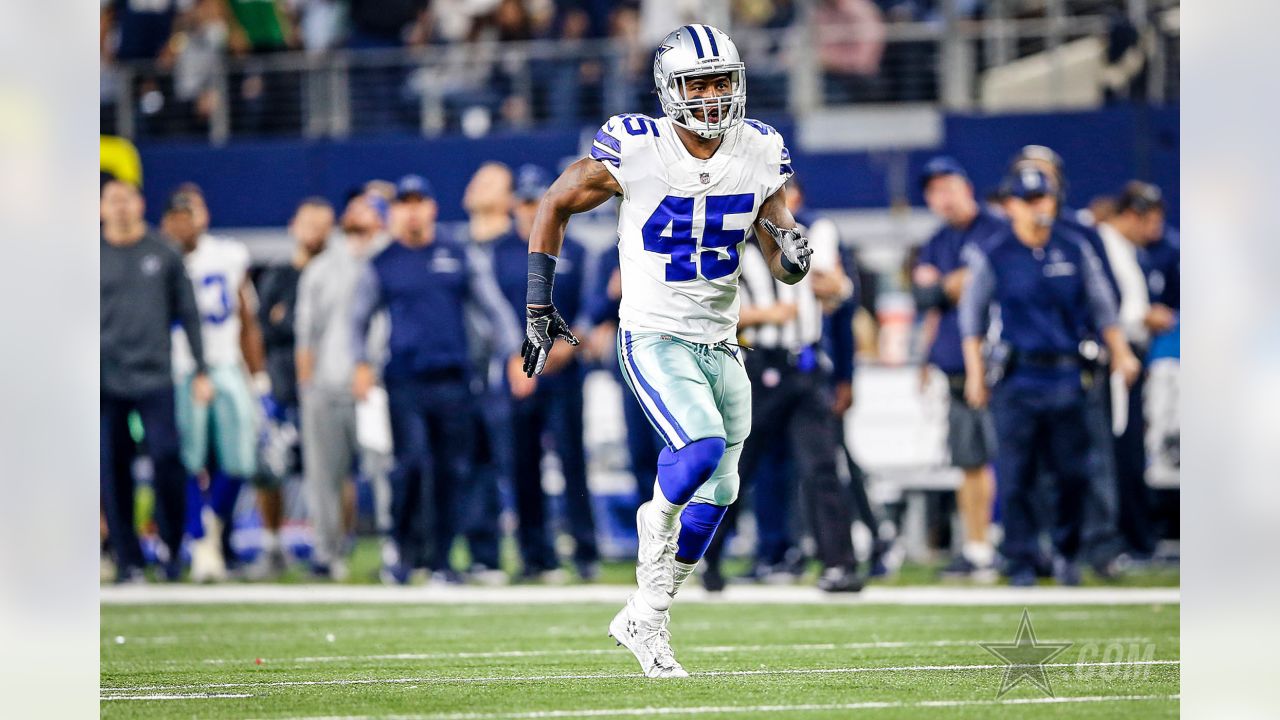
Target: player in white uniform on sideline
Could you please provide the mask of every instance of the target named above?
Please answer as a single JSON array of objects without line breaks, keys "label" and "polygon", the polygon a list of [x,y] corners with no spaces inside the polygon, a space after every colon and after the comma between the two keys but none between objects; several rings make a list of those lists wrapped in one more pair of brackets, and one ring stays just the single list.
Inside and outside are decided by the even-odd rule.
[{"label": "player in white uniform on sideline", "polygon": [[[256,296],[248,276],[250,256],[242,243],[208,234],[208,209],[199,190],[187,184],[174,193],[164,218],[164,230],[177,242],[193,287],[200,315],[206,362],[215,392],[211,404],[194,402],[186,381],[196,368],[183,330],[174,328],[173,363],[177,393],[176,406],[184,466],[207,486],[189,490],[189,497],[201,498],[199,519],[188,517],[188,532],[193,536],[191,578],[199,582],[225,579],[230,522],[241,484],[257,477],[257,450],[261,411],[250,390],[248,369],[259,397],[270,392],[260,328],[256,318]],[[211,445],[218,472],[207,472]]]},{"label": "player in white uniform on sideline", "polygon": [[701,558],[726,509],[738,496],[738,458],[751,425],[750,385],[737,348],[739,255],[753,228],[773,275],[787,284],[800,281],[807,272],[811,252],[786,205],[783,185],[792,173],[789,154],[780,135],[767,125],[745,118],[746,70],[732,41],[720,30],[704,25],[686,25],[668,34],[655,53],[654,78],[666,117],[656,119],[634,114],[611,117],[596,135],[590,156],[572,164],[543,196],[530,240],[525,369],[530,376],[540,373],[557,337],[578,344],[552,303],[555,263],[570,215],[592,209],[616,195],[622,197],[618,229],[622,285],[618,353],[627,381],[666,444],[659,457],[654,499],[638,509],[638,590],[609,625],[610,636],[633,652],[648,677],[687,677],[674,656],[667,627],[671,602]]}]

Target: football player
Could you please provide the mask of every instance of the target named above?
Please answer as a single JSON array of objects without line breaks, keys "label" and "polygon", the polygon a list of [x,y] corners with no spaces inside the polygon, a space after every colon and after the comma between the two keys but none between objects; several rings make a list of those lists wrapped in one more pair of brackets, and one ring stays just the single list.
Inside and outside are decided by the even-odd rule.
[{"label": "football player", "polygon": [[552,302],[555,269],[569,216],[592,209],[615,196],[622,197],[618,229],[622,292],[617,350],[628,384],[667,446],[660,453],[653,499],[637,512],[639,542],[636,592],[610,623],[610,636],[633,652],[648,677],[687,677],[674,656],[667,627],[671,602],[700,560],[725,511],[738,495],[738,460],[751,424],[750,385],[734,341],[739,311],[739,255],[753,228],[774,276],[787,283],[798,282],[808,273],[810,250],[786,205],[783,187],[793,170],[782,137],[772,127],[745,117],[746,69],[732,40],[723,31],[704,25],[686,25],[668,34],[655,52],[653,70],[664,118],[632,114],[611,117],[596,134],[590,155],[569,166],[541,200],[529,243],[526,340],[522,352],[526,374],[541,374],[555,339],[579,343]]},{"label": "football player", "polygon": [[[258,301],[248,274],[250,255],[242,243],[208,234],[209,212],[200,189],[189,182],[172,194],[163,222],[164,231],[176,241],[194,289],[200,316],[205,356],[215,391],[211,404],[194,401],[183,380],[194,370],[185,333],[179,328],[174,329],[174,373],[178,380],[177,411],[184,465],[192,475],[207,479],[207,488],[189,491],[188,533],[193,537],[191,578],[196,581],[225,580],[228,562],[235,563],[229,544],[232,514],[242,483],[256,476],[258,436],[262,413],[250,390],[248,370],[259,398],[270,393],[270,382],[266,373],[262,334],[256,315]],[[209,466],[211,445],[215,466]]]}]

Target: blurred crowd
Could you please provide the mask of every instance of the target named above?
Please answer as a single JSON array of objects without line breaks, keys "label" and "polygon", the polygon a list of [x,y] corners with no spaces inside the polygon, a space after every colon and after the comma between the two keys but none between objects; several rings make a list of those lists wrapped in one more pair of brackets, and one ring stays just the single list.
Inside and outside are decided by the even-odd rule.
[{"label": "blurred crowd", "polygon": [[[802,59],[789,56],[788,30],[809,22],[814,36],[799,46],[812,47],[825,103],[938,100],[939,45],[931,40],[904,38],[888,43],[886,35],[895,23],[942,23],[947,5],[940,0],[623,0],[102,0],[100,34],[102,128],[119,133],[120,103],[127,103],[130,131],[137,137],[204,135],[223,117],[222,134],[293,135],[304,133],[459,131],[482,136],[491,128],[563,123],[652,107],[649,72],[654,44],[672,28],[695,21],[732,30],[751,73],[753,106],[758,114],[788,108],[790,68]],[[1068,14],[1109,13],[1116,19],[1108,54],[1113,92],[1127,96],[1129,83],[1138,87],[1147,38],[1128,21],[1122,0],[1081,0],[1063,5]],[[1044,2],[961,0],[954,5],[957,19],[982,18],[998,10],[1001,17],[1036,17],[1047,13]],[[330,120],[320,107],[349,107],[349,128],[317,127]],[[1021,49],[1014,56],[1043,49],[1043,40]],[[337,50],[350,59],[331,64]]]},{"label": "blurred crowd", "polygon": [[[290,262],[253,272],[245,245],[210,232],[212,209],[193,183],[172,190],[158,228],[147,227],[137,185],[104,176],[102,196],[102,491],[104,547],[119,582],[142,581],[148,561],[167,579],[277,578],[293,560],[280,537],[287,515],[281,487],[299,482],[306,506],[292,508],[310,527],[309,552],[301,560],[314,578],[346,579],[356,526],[356,487],[371,491],[373,529],[382,539],[380,579],[400,585],[424,576],[441,583],[559,582],[598,577],[602,529],[587,478],[585,381],[590,370],[609,370],[622,385],[614,347],[621,291],[616,247],[595,253],[570,236],[558,263],[555,302],[583,343],[556,343],[543,376],[526,378],[520,363],[529,234],[540,198],[553,180],[545,168],[488,162],[475,171],[464,194],[465,225],[444,228],[430,181],[419,175],[362,183],[337,207],[315,197],[301,200],[287,229],[294,243]],[[921,337],[921,391],[944,382],[949,398],[947,456],[963,477],[943,522],[957,527],[945,574],[1029,584],[1039,575],[1079,584],[1083,566],[1108,579],[1156,556],[1160,538],[1175,537],[1178,461],[1179,239],[1165,219],[1161,189],[1136,180],[1078,210],[1066,206],[1066,165],[1051,148],[1028,145],[1013,161],[1001,190],[984,199],[955,159],[935,157],[918,178],[926,203],[941,225],[909,262]],[[755,517],[750,579],[791,582],[819,560],[827,589],[850,590],[891,569],[892,522],[868,499],[865,475],[845,443],[854,395],[854,327],[863,277],[834,222],[805,208],[802,186],[793,179],[787,201],[818,249],[812,281],[793,289],[756,270],[751,246],[743,253],[741,335],[757,421],[741,460],[744,494],[707,553],[702,579],[710,591],[727,583],[721,561],[741,507]],[[662,442],[631,393],[619,394],[636,505],[646,500]],[[257,553],[231,543],[239,495],[253,492],[261,530]],[[140,479],[153,488],[156,543],[146,554],[137,534],[134,489]],[[849,530],[855,523],[871,530],[870,543],[855,554]],[[545,490],[548,470],[563,479],[554,503]],[[508,536],[520,559],[515,567],[501,555]]]}]

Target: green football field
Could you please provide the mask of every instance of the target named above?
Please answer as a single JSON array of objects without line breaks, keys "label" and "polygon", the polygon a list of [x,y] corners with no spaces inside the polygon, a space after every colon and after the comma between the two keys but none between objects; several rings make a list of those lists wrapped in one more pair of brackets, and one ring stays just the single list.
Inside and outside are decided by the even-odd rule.
[{"label": "green football field", "polygon": [[[692,677],[676,681],[642,678],[632,656],[607,638],[607,625],[618,605],[604,602],[518,602],[518,591],[506,589],[508,601],[419,603],[105,604],[101,613],[101,713],[104,718],[317,718],[322,717],[551,718],[655,716],[733,718],[1053,718],[1178,717],[1179,707],[1179,608],[1177,604],[1000,605],[829,603],[788,604],[688,602],[673,609],[673,647]],[[1033,684],[1040,665],[1015,665],[1013,677],[1028,676],[998,699],[1007,665],[978,643],[1014,643],[1026,607],[1038,644],[1072,643],[1042,666],[1052,696]]]}]

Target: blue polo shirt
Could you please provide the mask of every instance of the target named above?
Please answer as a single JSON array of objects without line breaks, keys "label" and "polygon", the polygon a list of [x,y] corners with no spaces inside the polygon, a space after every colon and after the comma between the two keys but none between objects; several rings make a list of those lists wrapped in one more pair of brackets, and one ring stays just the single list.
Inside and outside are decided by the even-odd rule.
[{"label": "blue polo shirt", "polygon": [[[581,324],[587,294],[584,287],[588,269],[587,250],[580,242],[566,236],[557,259],[553,295],[553,303],[562,316],[572,327]],[[528,267],[528,242],[521,239],[513,230],[493,240],[493,267],[499,287],[522,328],[526,321],[525,312],[527,297]]]},{"label": "blue polo shirt", "polygon": [[520,329],[510,318],[510,313],[482,258],[472,258],[466,246],[450,238],[438,236],[433,242],[423,247],[412,248],[394,241],[372,259],[359,280],[353,305],[352,351],[357,362],[367,362],[366,338],[372,316],[380,307],[387,310],[391,324],[388,352],[389,356],[383,375],[389,379],[407,379],[443,371],[466,372],[470,357],[464,306],[473,302],[478,310],[494,318],[493,329],[500,352],[513,355],[522,339]]},{"label": "blue polo shirt", "polygon": [[[1180,239],[1177,229],[1166,228],[1164,236],[1156,242],[1138,251],[1138,261],[1146,279],[1151,302],[1165,305],[1176,312],[1180,310]],[[1148,361],[1164,358],[1180,358],[1180,322],[1167,332],[1153,337],[1148,352]]]},{"label": "blue polo shirt", "polygon": [[[931,265],[945,275],[964,266],[964,248],[972,243],[982,249],[995,235],[1008,227],[1007,222],[980,207],[978,214],[968,226],[959,229],[945,223],[922,248],[916,266]],[[956,305],[948,303],[942,310],[936,334],[927,361],[947,374],[963,374],[964,367]]]},{"label": "blue polo shirt", "polygon": [[[1087,243],[1082,243],[1055,225],[1045,246],[1034,249],[1020,242],[1010,227],[993,237],[985,250],[971,246],[965,251],[972,277],[959,306],[959,328],[964,338],[984,336],[988,310],[993,301],[1000,307],[1001,338],[1012,346],[1016,355],[1076,356],[1083,333],[1077,318],[1086,313],[1093,327],[1100,329],[1116,324],[1116,307],[1099,260]],[[1079,369],[1068,366],[1049,368],[1015,360],[1012,371],[1005,381],[1011,385],[1039,388],[1080,388]]]}]

